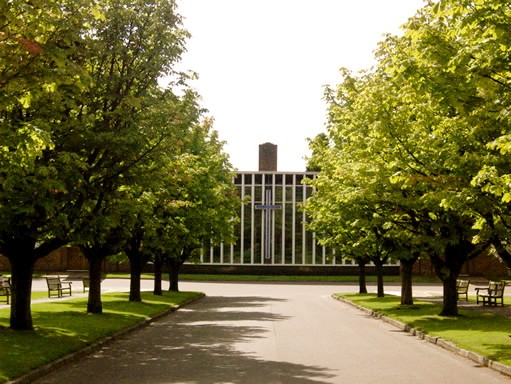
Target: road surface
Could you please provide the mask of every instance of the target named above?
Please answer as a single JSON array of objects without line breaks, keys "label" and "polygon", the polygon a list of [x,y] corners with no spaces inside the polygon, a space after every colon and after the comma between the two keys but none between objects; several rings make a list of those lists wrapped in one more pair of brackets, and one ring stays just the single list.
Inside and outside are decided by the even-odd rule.
[{"label": "road surface", "polygon": [[[224,383],[255,384],[287,383],[294,384],[331,383],[395,384],[446,383],[452,384],[511,383],[510,379],[487,368],[477,366],[473,361],[463,358],[394,328],[390,325],[366,315],[348,305],[331,298],[331,293],[356,290],[356,286],[349,285],[309,284],[201,283],[183,282],[180,290],[203,291],[206,297],[142,329],[132,333],[92,354],[39,379],[36,383],[64,383],[68,384],[91,383],[130,383],[161,384],[165,383],[208,384]],[[423,295],[441,293],[441,288],[428,285],[421,288]]]}]

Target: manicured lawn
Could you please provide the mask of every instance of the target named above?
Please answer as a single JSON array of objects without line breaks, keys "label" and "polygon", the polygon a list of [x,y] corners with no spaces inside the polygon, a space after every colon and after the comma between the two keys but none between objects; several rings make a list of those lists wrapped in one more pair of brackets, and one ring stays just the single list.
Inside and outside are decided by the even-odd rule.
[{"label": "manicured lawn", "polygon": [[[231,281],[281,282],[309,282],[356,283],[358,282],[358,276],[343,276],[339,275],[329,276],[299,276],[277,275],[238,275],[204,274],[180,274],[180,281]],[[439,283],[438,278],[434,277],[414,276],[414,282],[424,282]],[[116,278],[129,279],[129,273],[107,273],[106,278]],[[385,276],[385,282],[400,282],[400,276]],[[377,281],[376,276],[366,276],[367,282],[372,283]],[[154,279],[153,274],[146,273],[142,275],[142,279]],[[163,278],[166,279],[166,273]]]},{"label": "manicured lawn", "polygon": [[379,298],[374,294],[338,294],[342,297],[366,308],[374,310],[383,315],[390,317],[432,336],[437,336],[455,343],[461,348],[473,351],[490,359],[511,366],[511,319],[506,317],[489,313],[483,313],[465,309],[459,309],[460,317],[439,317],[440,305],[430,302],[418,301],[412,306],[400,306],[400,297],[390,296]]},{"label": "manicured lawn", "polygon": [[65,300],[54,302],[32,304],[32,310],[33,322],[36,329],[32,331],[13,331],[8,328],[10,312],[9,308],[0,310],[0,382],[8,381],[33,369],[58,359],[106,337],[111,336],[124,329],[133,326],[169,309],[174,306],[182,304],[200,295],[195,292],[184,292],[180,293],[164,292],[164,296],[155,296],[149,292],[142,292],[142,303],[133,303],[128,301],[128,293],[118,293],[106,294],[102,295],[103,309],[103,314],[99,315],[86,314],[87,298]]},{"label": "manicured lawn", "polygon": [[46,291],[32,291],[31,296],[31,301],[36,300],[48,298],[48,292]]}]

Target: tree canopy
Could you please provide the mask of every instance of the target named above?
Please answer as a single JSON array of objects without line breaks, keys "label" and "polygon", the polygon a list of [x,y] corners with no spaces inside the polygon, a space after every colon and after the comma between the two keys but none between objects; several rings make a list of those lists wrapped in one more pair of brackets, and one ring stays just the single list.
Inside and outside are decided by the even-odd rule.
[{"label": "tree canopy", "polygon": [[[455,281],[463,262],[487,250],[496,250],[510,267],[508,249],[509,223],[507,187],[509,163],[506,155],[509,130],[509,63],[511,6],[506,2],[491,0],[467,1],[442,0],[425,6],[403,26],[403,35],[388,36],[381,42],[377,51],[377,66],[358,74],[342,69],[343,81],[334,89],[327,89],[329,108],[328,143],[313,147],[313,164],[322,170],[314,185],[317,189],[309,209],[315,229],[323,229],[325,244],[333,240],[331,220],[341,224],[335,227],[335,232],[350,233],[366,242],[371,240],[359,225],[361,221],[374,228],[372,221],[378,219],[391,247],[397,247],[400,254],[430,256],[438,275],[444,283],[444,315],[456,315]],[[351,247],[361,251],[360,241],[354,241]]]},{"label": "tree canopy", "polygon": [[[204,109],[199,106],[199,96],[186,85],[187,75],[175,70],[184,50],[188,33],[183,27],[174,1],[162,0],[138,1],[30,1],[11,0],[0,6],[0,162],[0,253],[10,259],[13,291],[11,322],[12,329],[31,329],[30,298],[32,271],[35,261],[62,245],[77,244],[83,249],[90,263],[91,282],[88,311],[101,313],[100,289],[101,262],[105,257],[121,251],[142,223],[149,233],[155,231],[149,212],[160,191],[174,188],[168,176],[186,156],[204,160],[187,162],[188,172],[201,174],[209,161],[211,179],[197,195],[213,193],[220,195],[230,187],[224,187],[232,170],[221,144],[210,131],[211,125],[204,121]],[[227,214],[231,205],[222,206],[217,198],[217,205],[204,209],[205,214],[213,215],[216,209]],[[179,180],[185,186],[195,180],[191,177]],[[168,86],[159,85],[162,78],[167,80]],[[187,143],[197,141],[195,150]]]}]

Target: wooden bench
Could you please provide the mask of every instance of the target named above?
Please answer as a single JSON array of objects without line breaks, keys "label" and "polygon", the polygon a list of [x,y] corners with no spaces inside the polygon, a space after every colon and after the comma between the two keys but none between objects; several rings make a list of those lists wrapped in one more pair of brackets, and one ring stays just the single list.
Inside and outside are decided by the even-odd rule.
[{"label": "wooden bench", "polygon": [[2,276],[0,276],[0,302],[6,301],[4,302],[9,305],[10,301],[11,291],[10,279],[6,277]]},{"label": "wooden bench", "polygon": [[468,301],[468,290],[470,282],[469,280],[458,279],[456,282],[457,298],[459,300],[461,296],[465,296],[465,300]]},{"label": "wooden bench", "polygon": [[81,280],[83,284],[83,293],[85,293],[87,288],[88,290],[90,287],[89,272],[88,270],[67,270],[69,280],[75,278],[73,279]]},{"label": "wooden bench", "polygon": [[[500,300],[500,305],[503,306],[504,304],[503,298],[504,294],[504,291],[506,283],[504,282],[500,282],[490,281],[487,288],[475,288],[476,292],[476,300],[478,304],[481,300],[484,305],[490,305],[494,306],[498,305],[497,301]],[[480,291],[487,291],[483,295]]]},{"label": "wooden bench", "polygon": [[65,282],[61,280],[60,276],[47,276],[46,279],[48,290],[48,297],[51,298],[55,293],[59,298],[66,294],[70,296],[72,295],[72,287],[71,289],[72,282]]},{"label": "wooden bench", "polygon": [[[86,291],[86,290],[90,290],[90,280],[89,276],[84,276],[83,278],[82,276],[83,289],[83,293],[87,292]],[[103,278],[100,280],[102,281],[105,279]]]}]

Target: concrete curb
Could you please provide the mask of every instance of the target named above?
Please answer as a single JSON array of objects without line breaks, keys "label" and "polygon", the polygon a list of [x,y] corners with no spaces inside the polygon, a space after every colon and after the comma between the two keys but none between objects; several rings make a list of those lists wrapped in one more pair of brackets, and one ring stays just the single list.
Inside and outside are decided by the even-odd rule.
[{"label": "concrete curb", "polygon": [[104,346],[130,333],[143,328],[158,320],[163,317],[168,315],[187,305],[192,303],[204,297],[204,292],[202,294],[190,299],[179,305],[174,306],[166,310],[131,327],[122,330],[112,335],[99,340],[90,345],[79,350],[31,371],[26,374],[6,383],[7,384],[29,384],[61,367],[65,366],[99,350]]},{"label": "concrete curb", "polygon": [[376,311],[368,309],[336,295],[332,295],[332,298],[352,306],[363,312],[369,316],[379,319],[391,325],[420,339],[436,345],[449,351],[455,354],[469,359],[482,366],[484,366],[494,370],[504,375],[511,377],[511,366],[506,365],[495,361],[471,351],[466,350],[459,347],[454,343],[448,340],[443,339],[437,336],[428,335],[404,323],[381,314]]}]

